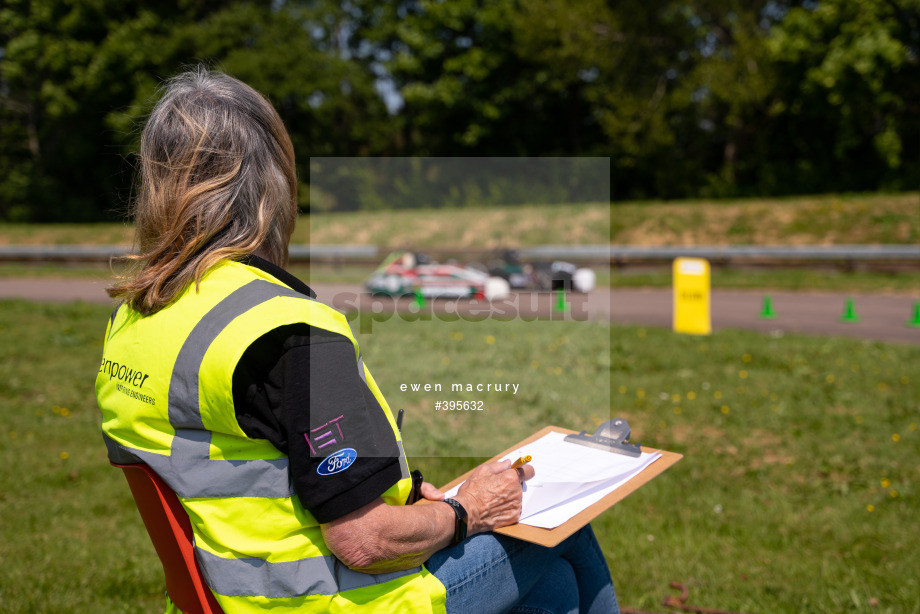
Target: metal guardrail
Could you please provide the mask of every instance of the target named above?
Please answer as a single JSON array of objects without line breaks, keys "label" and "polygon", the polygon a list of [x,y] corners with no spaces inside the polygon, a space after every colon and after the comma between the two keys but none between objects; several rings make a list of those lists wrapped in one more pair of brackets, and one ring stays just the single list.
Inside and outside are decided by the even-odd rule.
[{"label": "metal guardrail", "polygon": [[[624,266],[634,264],[664,264],[678,257],[693,257],[704,258],[717,265],[757,263],[764,264],[837,264],[846,266],[860,264],[891,264],[920,267],[920,245],[847,245],[825,246],[678,246],[642,247],[611,245],[544,245],[517,249],[522,260],[566,260],[581,264]],[[0,261],[15,262],[104,262],[124,257],[132,248],[124,245],[0,245]],[[298,262],[320,261],[338,264],[351,263],[377,263],[389,252],[390,248],[365,245],[290,245],[291,261]],[[488,260],[499,250],[459,248],[445,248],[423,249],[435,258],[451,255],[471,260]]]},{"label": "metal guardrail", "polygon": [[834,246],[723,246],[661,247],[650,248],[634,247],[611,247],[609,260],[611,263],[637,261],[665,261],[680,257],[695,257],[707,259],[711,262],[727,264],[757,261],[817,263],[869,262],[914,263],[920,264],[920,246],[898,245],[838,245]]},{"label": "metal guardrail", "polygon": [[371,261],[376,262],[380,260],[386,252],[381,250],[376,246],[368,245],[301,245],[289,245],[289,255],[291,260],[295,262],[309,262],[313,260],[339,262]]},{"label": "metal guardrail", "polygon": [[612,263],[634,261],[668,261],[678,257],[696,257],[714,261],[732,261],[762,259],[802,261],[819,261],[874,260],[920,262],[920,245],[847,245],[825,246],[660,246],[648,247],[591,245],[587,246],[546,245],[530,248],[523,248],[519,251],[523,257],[538,259],[557,258],[577,261],[590,260],[606,260]]}]

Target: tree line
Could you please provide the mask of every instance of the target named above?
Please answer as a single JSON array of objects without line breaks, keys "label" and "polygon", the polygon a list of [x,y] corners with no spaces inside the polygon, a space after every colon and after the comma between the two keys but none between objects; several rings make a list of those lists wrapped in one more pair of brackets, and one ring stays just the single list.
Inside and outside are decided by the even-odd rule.
[{"label": "tree line", "polygon": [[[88,221],[120,218],[130,198],[139,129],[162,80],[199,61],[242,79],[269,97],[290,131],[298,158],[302,207],[326,210],[394,205],[369,196],[363,200],[310,199],[310,159],[345,157],[565,157],[608,158],[611,199],[764,196],[840,191],[917,189],[920,175],[920,0],[255,0],[227,2],[212,0],[5,0],[0,13],[0,221]],[[410,179],[414,204],[474,205],[475,198],[442,199],[443,184],[426,193],[426,182]],[[595,168],[576,181],[590,182]]]}]

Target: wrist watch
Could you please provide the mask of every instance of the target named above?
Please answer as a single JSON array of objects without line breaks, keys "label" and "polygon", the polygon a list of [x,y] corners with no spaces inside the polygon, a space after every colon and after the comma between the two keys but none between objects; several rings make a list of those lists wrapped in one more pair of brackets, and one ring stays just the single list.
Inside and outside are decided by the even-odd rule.
[{"label": "wrist watch", "polygon": [[442,501],[451,506],[456,516],[455,530],[452,545],[456,545],[465,539],[467,535],[467,512],[463,506],[454,499],[447,498]]}]

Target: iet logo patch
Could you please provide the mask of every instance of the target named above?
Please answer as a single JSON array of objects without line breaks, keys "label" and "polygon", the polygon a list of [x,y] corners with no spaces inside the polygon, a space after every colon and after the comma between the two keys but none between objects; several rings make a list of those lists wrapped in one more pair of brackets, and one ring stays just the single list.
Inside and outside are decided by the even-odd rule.
[{"label": "iet logo patch", "polygon": [[345,448],[334,453],[325,458],[320,464],[317,469],[317,473],[322,476],[332,475],[343,471],[347,469],[353,464],[357,457],[357,453],[355,449],[351,448]]}]

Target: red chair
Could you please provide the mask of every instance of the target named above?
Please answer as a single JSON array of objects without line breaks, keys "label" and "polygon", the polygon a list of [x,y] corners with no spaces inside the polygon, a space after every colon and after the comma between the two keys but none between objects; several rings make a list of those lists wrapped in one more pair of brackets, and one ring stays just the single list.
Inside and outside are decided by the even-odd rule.
[{"label": "red chair", "polygon": [[167,593],[173,604],[186,614],[223,614],[223,611],[205,582],[194,554],[192,528],[187,514],[174,491],[146,464],[110,464],[123,470],[143,521],[164,569]]}]

